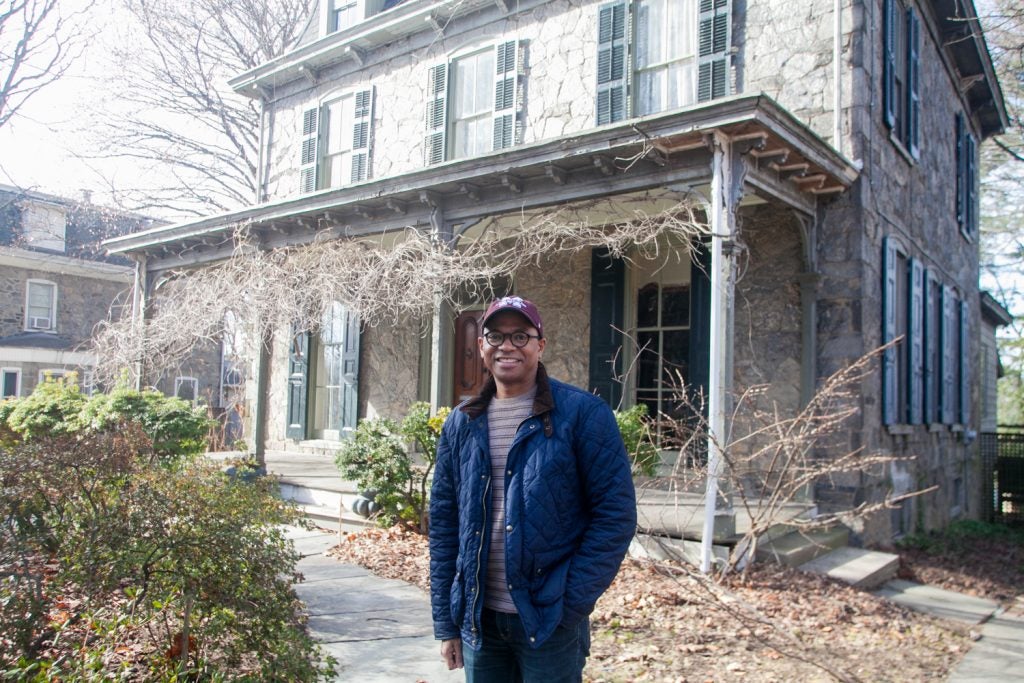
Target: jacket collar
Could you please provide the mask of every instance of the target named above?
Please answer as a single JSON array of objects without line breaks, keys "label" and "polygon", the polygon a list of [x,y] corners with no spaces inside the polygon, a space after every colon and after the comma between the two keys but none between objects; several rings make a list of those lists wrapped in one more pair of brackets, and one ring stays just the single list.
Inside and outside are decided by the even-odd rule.
[{"label": "jacket collar", "polygon": [[[550,414],[554,407],[554,403],[549,379],[545,368],[542,362],[538,362],[538,366],[536,379],[537,389],[533,405],[532,416],[541,416],[544,422],[545,434],[550,437],[553,432],[550,420]],[[487,380],[479,395],[465,402],[459,409],[474,420],[486,411],[497,390],[496,383],[492,375]]]}]

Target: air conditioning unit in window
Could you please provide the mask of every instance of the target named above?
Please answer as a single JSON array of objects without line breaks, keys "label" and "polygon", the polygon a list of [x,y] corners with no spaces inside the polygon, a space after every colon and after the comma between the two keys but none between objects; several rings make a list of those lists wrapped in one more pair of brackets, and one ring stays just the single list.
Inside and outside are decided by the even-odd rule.
[{"label": "air conditioning unit in window", "polygon": [[31,329],[49,330],[52,328],[51,319],[47,317],[36,317],[34,316],[29,319]]}]

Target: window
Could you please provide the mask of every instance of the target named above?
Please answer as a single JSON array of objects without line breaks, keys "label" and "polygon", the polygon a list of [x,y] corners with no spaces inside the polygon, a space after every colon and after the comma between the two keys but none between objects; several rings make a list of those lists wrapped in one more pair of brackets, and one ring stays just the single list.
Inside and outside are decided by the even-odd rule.
[{"label": "window", "polygon": [[189,402],[195,404],[198,394],[198,379],[191,377],[176,377],[174,387],[174,395],[179,398]]},{"label": "window", "polygon": [[965,423],[969,417],[969,309],[952,287],[940,283],[936,274],[924,267],[921,261],[910,257],[896,238],[886,237],[883,248],[883,344],[892,344],[884,353],[882,360],[882,407],[884,424]]},{"label": "window", "polygon": [[22,218],[22,234],[24,246],[31,248],[65,252],[66,227],[66,217],[64,209],[60,207],[36,203],[28,203],[23,207]]},{"label": "window", "polygon": [[427,134],[425,138],[424,161],[427,165],[453,159],[470,157],[519,144],[522,138],[521,111],[522,94],[523,44],[514,40],[500,43],[495,46],[453,58],[449,62],[431,67],[428,72],[426,118]]},{"label": "window", "polygon": [[66,369],[59,368],[55,369],[44,369],[39,371],[37,381],[40,383],[47,381],[56,381],[65,377],[67,373]]},{"label": "window", "polygon": [[303,113],[300,152],[300,191],[304,193],[340,186],[365,180],[370,177],[370,163],[372,139],[373,103],[373,88],[351,92],[328,100],[319,107],[308,109]]},{"label": "window", "polygon": [[27,280],[26,285],[25,329],[31,331],[56,331],[56,311],[57,287],[55,283],[41,280]]},{"label": "window", "polygon": [[979,216],[978,197],[978,183],[979,179],[977,153],[977,138],[969,131],[966,119],[963,114],[957,113],[956,120],[956,214],[958,227],[963,235],[969,239],[977,233]]},{"label": "window", "polygon": [[599,125],[706,101],[730,94],[729,69],[731,34],[731,0],[634,0],[603,5],[598,9],[598,60],[596,118]]},{"label": "window", "polygon": [[0,372],[0,398],[20,397],[21,372],[20,369],[12,368],[3,368]]},{"label": "window", "polygon": [[313,428],[315,438],[337,440],[352,433],[356,423],[357,395],[358,347],[359,338],[357,317],[348,312],[339,302],[333,302],[322,320],[319,334],[315,341],[315,352],[311,369],[313,380]]},{"label": "window", "polygon": [[884,30],[883,83],[884,119],[893,136],[916,160],[919,156],[920,54],[921,49],[920,24],[913,7],[905,7],[900,0],[884,0],[883,14]]},{"label": "window", "polygon": [[[244,330],[241,323],[232,311],[228,311],[224,317],[221,341],[221,361],[219,406],[227,410],[234,410],[243,405],[246,374],[245,369],[245,354],[246,341]],[[177,396],[177,381],[175,391]]]},{"label": "window", "polygon": [[655,417],[662,415],[679,417],[678,393],[683,383],[689,381],[689,369],[691,312],[690,283],[691,263],[686,257],[655,261],[638,259],[634,277],[635,333],[637,348],[637,364],[635,384],[636,402],[647,405],[649,415]]},{"label": "window", "polygon": [[358,15],[358,3],[354,1],[348,2],[341,0],[328,0],[324,3],[328,6],[328,31],[333,32],[340,31],[353,25],[361,19]]}]

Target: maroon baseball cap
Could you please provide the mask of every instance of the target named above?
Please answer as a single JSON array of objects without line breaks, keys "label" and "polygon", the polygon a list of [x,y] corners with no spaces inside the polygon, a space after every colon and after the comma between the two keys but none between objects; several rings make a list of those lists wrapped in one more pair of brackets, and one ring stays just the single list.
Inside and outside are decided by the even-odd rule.
[{"label": "maroon baseball cap", "polygon": [[536,328],[540,337],[544,337],[543,326],[540,314],[534,303],[517,296],[505,296],[492,302],[488,308],[481,324],[486,327],[490,319],[497,314],[506,311],[512,311],[521,314]]}]

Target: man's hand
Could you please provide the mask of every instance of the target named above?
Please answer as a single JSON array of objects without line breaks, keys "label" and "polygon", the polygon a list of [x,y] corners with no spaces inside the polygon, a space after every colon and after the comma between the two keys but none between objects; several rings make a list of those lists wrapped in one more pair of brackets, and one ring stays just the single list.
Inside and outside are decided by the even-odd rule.
[{"label": "man's hand", "polygon": [[461,639],[457,638],[442,641],[441,648],[441,654],[449,670],[459,669],[463,668],[462,646]]}]

